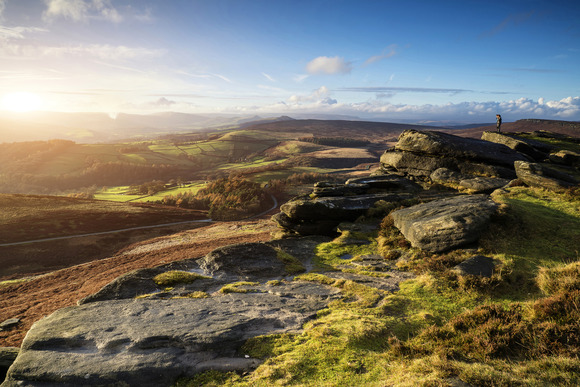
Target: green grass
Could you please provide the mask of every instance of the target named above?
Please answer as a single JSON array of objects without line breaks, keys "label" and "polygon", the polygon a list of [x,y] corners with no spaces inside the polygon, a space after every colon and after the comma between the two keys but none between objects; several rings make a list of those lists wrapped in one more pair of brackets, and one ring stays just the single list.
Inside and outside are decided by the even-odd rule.
[{"label": "green grass", "polygon": [[98,200],[104,200],[120,202],[155,202],[160,200],[167,195],[177,195],[178,193],[191,191],[195,193],[206,186],[205,182],[200,181],[178,187],[176,187],[161,191],[153,195],[137,195],[127,194],[131,191],[129,186],[125,186],[109,187],[94,194],[94,198]]},{"label": "green grass", "polygon": [[204,276],[196,273],[181,271],[169,271],[160,274],[154,277],[153,280],[156,285],[164,287],[177,285],[178,284],[185,284],[193,282],[198,279],[210,279],[211,277]]},{"label": "green grass", "polygon": [[[513,188],[495,196],[495,200],[505,204],[482,239],[478,253],[491,256],[501,264],[493,279],[459,278],[450,269],[468,253],[427,254],[397,247],[412,254],[409,265],[418,273],[417,278],[401,283],[398,293],[388,294],[351,281],[339,280],[314,272],[298,275],[295,280],[317,282],[342,289],[343,297],[319,312],[316,319],[306,324],[302,333],[293,335],[270,335],[253,338],[241,349],[243,353],[266,361],[249,375],[211,372],[199,375],[194,381],[181,380],[179,385],[260,386],[281,385],[318,386],[385,386],[448,385],[450,379],[460,379],[473,385],[502,386],[578,385],[580,381],[580,296],[579,245],[580,225],[579,200],[574,197],[528,188]],[[317,270],[337,270],[360,254],[377,253],[377,242],[361,246],[349,244],[345,236],[318,246],[315,261]],[[343,259],[347,253],[353,258]],[[391,227],[387,221],[382,227]]]},{"label": "green grass", "polygon": [[219,292],[224,294],[233,293],[245,293],[254,292],[257,290],[253,289],[244,288],[249,285],[250,287],[259,285],[259,283],[257,282],[241,281],[239,282],[238,282],[227,284],[220,289]]}]

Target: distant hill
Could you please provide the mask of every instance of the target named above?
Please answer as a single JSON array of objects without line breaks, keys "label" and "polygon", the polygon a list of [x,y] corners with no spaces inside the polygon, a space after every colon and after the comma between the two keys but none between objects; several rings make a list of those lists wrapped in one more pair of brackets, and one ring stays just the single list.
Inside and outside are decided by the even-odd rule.
[{"label": "distant hill", "polygon": [[410,129],[421,130],[440,130],[441,128],[434,126],[429,126],[367,121],[328,120],[302,119],[304,120],[289,119],[270,122],[253,124],[245,127],[246,130],[252,130],[276,132],[297,132],[301,133],[308,132],[318,137],[342,137],[375,140],[382,140],[386,137],[398,136],[404,130]]}]

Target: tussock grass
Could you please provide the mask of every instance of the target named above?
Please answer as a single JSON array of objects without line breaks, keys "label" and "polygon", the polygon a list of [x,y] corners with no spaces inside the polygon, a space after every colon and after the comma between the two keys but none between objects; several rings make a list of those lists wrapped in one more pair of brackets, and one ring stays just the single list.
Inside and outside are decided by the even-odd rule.
[{"label": "tussock grass", "polygon": [[191,283],[198,279],[210,279],[211,277],[204,276],[199,274],[190,272],[182,271],[168,271],[158,275],[153,278],[154,282],[159,286],[174,286],[180,284],[184,284]]},{"label": "tussock grass", "polygon": [[244,293],[255,292],[258,290],[252,289],[244,288],[244,286],[256,286],[260,284],[257,282],[241,281],[239,282],[232,283],[224,286],[219,290],[219,292],[224,294],[233,293]]}]

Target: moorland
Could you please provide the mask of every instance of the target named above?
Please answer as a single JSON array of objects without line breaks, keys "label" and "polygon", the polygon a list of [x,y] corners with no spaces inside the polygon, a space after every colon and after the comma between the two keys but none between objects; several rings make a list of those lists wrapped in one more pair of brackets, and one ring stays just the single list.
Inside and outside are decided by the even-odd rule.
[{"label": "moorland", "polygon": [[[121,274],[189,257],[201,257],[216,247],[233,243],[271,240],[275,227],[263,211],[294,196],[309,192],[314,182],[322,180],[343,181],[349,177],[366,176],[378,167],[378,158],[408,126],[392,124],[287,119],[206,132],[184,133],[145,140],[95,144],[58,140],[0,144],[0,198],[3,209],[0,236],[4,244],[192,220],[213,219],[213,223],[194,223],[160,228],[12,246],[0,246],[1,260],[13,269],[0,275],[1,320],[18,316],[22,320],[16,328],[0,332],[0,345],[19,346],[31,323],[94,292]],[[565,336],[579,334],[570,319],[576,317],[579,215],[577,191],[554,193],[535,188],[518,187],[496,194],[495,200],[504,205],[481,242],[481,250],[501,262],[502,271],[488,280],[458,280],[448,270],[466,257],[461,253],[415,254],[413,259],[398,265],[417,277],[401,284],[400,290],[377,303],[377,293],[354,286],[346,292],[357,302],[338,302],[323,310],[299,335],[276,335],[258,338],[246,344],[247,353],[268,360],[251,375],[210,372],[180,383],[187,385],[265,385],[279,382],[300,385],[422,385],[447,385],[464,381],[477,385],[575,385],[580,366],[575,338],[563,342]],[[380,254],[380,245],[409,248],[389,222],[383,220],[377,233],[359,237],[371,241],[363,246],[344,243],[345,237],[321,245],[316,254],[317,264],[340,270],[345,255]],[[546,130],[578,137],[578,123],[523,120],[501,126],[507,132],[535,132]],[[488,127],[444,130],[460,136],[479,138]],[[67,257],[50,268],[21,265],[27,260],[38,263],[52,256]],[[329,281],[314,275],[307,280]],[[141,248],[137,256],[126,253]]]}]

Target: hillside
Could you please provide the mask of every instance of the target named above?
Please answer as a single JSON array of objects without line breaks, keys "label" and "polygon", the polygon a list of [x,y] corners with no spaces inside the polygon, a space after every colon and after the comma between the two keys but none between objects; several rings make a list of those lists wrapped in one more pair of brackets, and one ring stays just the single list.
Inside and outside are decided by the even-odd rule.
[{"label": "hillside", "polygon": [[[205,212],[150,204],[131,204],[52,196],[0,194],[0,257],[1,261],[0,278],[16,277],[49,271],[105,257],[129,243],[177,231],[183,227],[192,228],[198,225],[190,223],[186,225],[147,230],[143,229],[113,234],[105,234],[110,231],[205,219],[207,216]],[[48,239],[49,238],[60,238],[56,240],[30,244],[12,245],[17,242]],[[74,236],[95,233],[103,234],[71,239],[61,239],[67,236]]]},{"label": "hillside", "polygon": [[[550,191],[519,169],[530,164],[523,155],[496,142],[458,138],[439,133],[411,131],[400,137],[396,147],[380,157],[382,176],[366,177],[342,184],[317,184],[310,195],[299,196],[284,204],[274,218],[285,234],[273,233],[272,221],[226,223],[147,241],[122,249],[109,258],[30,279],[0,284],[1,318],[22,317],[16,326],[0,333],[3,343],[17,346],[33,320],[91,294],[76,306],[59,310],[32,327],[8,377],[11,382],[19,380],[114,382],[156,381],[160,385],[378,385],[577,385],[580,366],[578,264],[579,201],[575,184],[563,180]],[[289,141],[272,151],[326,152],[325,146],[304,141]],[[77,368],[67,367],[63,354],[75,354]],[[210,245],[220,247],[206,255]],[[320,222],[327,229],[312,229]],[[143,269],[117,278],[135,268]],[[407,156],[418,158],[416,166]]]},{"label": "hillside", "polygon": [[421,130],[436,130],[441,128],[433,126],[428,126],[392,123],[365,121],[326,120],[303,119],[305,120],[285,120],[273,122],[256,124],[246,127],[246,129],[274,132],[307,132],[319,137],[342,137],[362,139],[366,139],[372,141],[383,141],[389,138],[394,139],[404,130],[410,129]]}]

